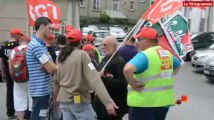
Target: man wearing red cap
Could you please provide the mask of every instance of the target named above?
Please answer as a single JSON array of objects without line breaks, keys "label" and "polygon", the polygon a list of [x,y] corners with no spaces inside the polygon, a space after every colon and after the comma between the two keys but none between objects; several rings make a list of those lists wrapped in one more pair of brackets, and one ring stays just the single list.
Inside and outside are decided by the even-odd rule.
[{"label": "man wearing red cap", "polygon": [[143,27],[140,31],[135,37],[138,41],[139,49],[144,51],[138,53],[133,59],[128,62],[124,68],[124,72],[125,76],[129,83],[128,90],[128,104],[130,108],[130,112],[129,114],[130,120],[165,120],[165,118],[170,106],[174,105],[175,101],[174,98],[173,83],[174,79],[173,77],[178,71],[180,67],[180,61],[175,57],[168,51],[163,49],[162,47],[158,46],[158,35],[156,31],[152,28]]},{"label": "man wearing red cap", "polygon": [[[32,103],[32,99],[30,95],[29,94],[28,86],[28,82],[18,83],[19,82],[14,82],[14,103],[15,111],[17,112],[18,120],[24,120],[25,112],[26,111],[28,110],[31,111]],[[22,36],[21,38],[20,36],[19,42],[20,46],[14,48],[11,53],[10,56],[9,62],[10,70],[10,74],[12,75],[14,74],[11,68],[12,64],[11,66],[11,60],[13,60],[16,53],[21,51],[25,51],[26,53],[26,48],[29,42],[30,42],[30,38],[26,36]],[[27,64],[25,63],[24,63],[25,65]],[[23,70],[22,72],[24,72]],[[25,72],[27,72],[26,70]]]},{"label": "man wearing red cap", "polygon": [[10,75],[9,71],[9,67],[8,63],[9,55],[13,49],[13,48],[18,46],[19,45],[18,41],[19,39],[23,34],[20,29],[15,28],[10,31],[11,40],[4,42],[2,46],[1,47],[0,52],[0,56],[2,65],[1,69],[2,73],[2,77],[6,82],[7,92],[6,96],[7,94],[6,106],[7,104],[7,112],[8,118],[14,118],[15,110],[14,110],[13,93],[13,85],[14,83]]},{"label": "man wearing red cap", "polygon": [[86,36],[85,36],[84,40],[84,44],[93,44],[94,39],[92,35],[88,35]]},{"label": "man wearing red cap", "polygon": [[92,111],[90,96],[89,92],[92,88],[100,98],[108,111],[109,114],[115,115],[115,110],[117,107],[112,100],[109,95],[105,87],[100,78],[99,74],[91,62],[89,55],[85,51],[80,50],[82,37],[82,33],[78,30],[74,29],[67,34],[67,43],[65,47],[61,49],[61,52],[58,57],[58,66],[57,70],[54,75],[54,101],[59,101],[63,114],[63,119],[68,120],[95,120],[95,115],[93,109]]},{"label": "man wearing red cap", "polygon": [[92,62],[96,69],[98,66],[98,64],[96,60],[95,61],[94,50],[96,49],[93,45],[89,44],[87,44],[83,46],[82,50],[86,51],[90,57]]},{"label": "man wearing red cap", "polygon": [[[93,45],[93,43],[94,39],[92,35],[88,34],[89,35],[85,36],[84,41],[84,45],[89,44]],[[102,62],[101,61],[101,56],[99,52],[96,48],[95,46],[94,53],[95,59],[97,62],[98,63]]]}]

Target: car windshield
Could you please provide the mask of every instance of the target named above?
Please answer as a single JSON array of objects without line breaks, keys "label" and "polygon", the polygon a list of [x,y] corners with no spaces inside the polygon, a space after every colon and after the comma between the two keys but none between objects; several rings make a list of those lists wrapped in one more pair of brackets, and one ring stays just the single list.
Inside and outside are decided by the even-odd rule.
[{"label": "car windshield", "polygon": [[107,32],[96,32],[92,35],[95,37],[100,38],[104,38],[110,34]]}]

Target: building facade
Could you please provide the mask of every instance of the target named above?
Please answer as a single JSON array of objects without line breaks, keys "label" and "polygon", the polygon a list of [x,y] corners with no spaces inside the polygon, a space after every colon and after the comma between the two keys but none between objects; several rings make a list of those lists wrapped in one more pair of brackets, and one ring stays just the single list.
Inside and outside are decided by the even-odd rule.
[{"label": "building facade", "polygon": [[188,8],[183,8],[182,11],[183,15],[186,17],[189,23],[189,26],[190,32],[194,33],[201,32],[213,32],[214,30],[214,8],[212,7],[208,7],[204,9],[195,8],[191,8],[187,7]]},{"label": "building facade", "polygon": [[[122,13],[126,18],[131,19],[137,20],[141,18],[141,17],[148,8],[150,5],[150,0],[84,0],[80,2],[80,16],[86,16],[95,17],[99,17],[100,15],[100,13],[108,11],[115,11],[115,15],[118,12]],[[119,15],[118,17],[120,17]],[[111,15],[110,16],[111,18]]]},{"label": "building facade", "polygon": [[[75,11],[75,16],[79,16],[100,17],[100,13],[108,11],[112,11],[110,13],[116,14],[117,17],[117,13],[124,16],[129,19],[133,19],[137,20],[141,18],[141,17],[149,6],[150,2],[150,0],[51,0],[56,3],[57,3],[60,8],[62,17],[61,16],[61,20],[67,22],[67,24],[72,23],[72,21],[79,22],[77,18],[77,20],[72,20],[72,12],[73,8],[68,8],[71,7],[71,1],[75,1],[75,8],[80,10],[79,11]],[[0,19],[1,23],[0,28],[0,33],[1,37],[0,41],[2,41],[10,39],[9,31],[13,28],[20,28],[25,34],[29,34],[30,29],[29,28],[28,23],[28,19],[26,5],[26,0],[0,0]]]}]

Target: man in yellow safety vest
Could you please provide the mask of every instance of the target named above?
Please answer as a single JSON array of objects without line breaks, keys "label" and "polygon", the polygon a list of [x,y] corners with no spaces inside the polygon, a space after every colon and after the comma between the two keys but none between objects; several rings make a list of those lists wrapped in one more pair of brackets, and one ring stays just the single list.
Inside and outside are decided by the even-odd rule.
[{"label": "man in yellow safety vest", "polygon": [[158,36],[157,31],[152,28],[145,27],[140,30],[140,32],[134,37],[138,40],[138,44],[141,51],[131,60],[128,62],[124,68],[124,74],[129,83],[128,90],[128,96],[127,101],[130,108],[130,115],[129,113],[130,120],[165,120],[166,115],[169,109],[169,107],[175,103],[174,96],[173,83],[174,79],[173,77],[179,70],[181,64],[179,60],[171,54],[168,50],[164,50],[162,47],[158,46]]}]

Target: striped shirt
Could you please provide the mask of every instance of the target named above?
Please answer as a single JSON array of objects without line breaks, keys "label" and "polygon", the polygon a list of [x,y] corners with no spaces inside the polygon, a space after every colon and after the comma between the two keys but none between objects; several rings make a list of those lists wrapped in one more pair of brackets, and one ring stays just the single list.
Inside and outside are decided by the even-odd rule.
[{"label": "striped shirt", "polygon": [[27,49],[26,56],[27,63],[29,76],[29,83],[30,93],[32,97],[36,97],[43,96],[50,94],[52,90],[52,79],[51,74],[46,73],[41,70],[41,65],[44,64],[50,60],[52,60],[50,55],[48,53],[46,46],[44,42],[38,38],[34,36],[30,43],[29,44]]}]

